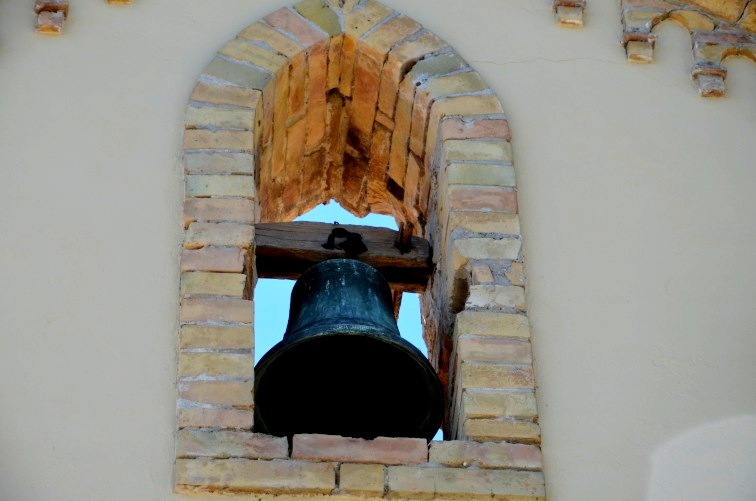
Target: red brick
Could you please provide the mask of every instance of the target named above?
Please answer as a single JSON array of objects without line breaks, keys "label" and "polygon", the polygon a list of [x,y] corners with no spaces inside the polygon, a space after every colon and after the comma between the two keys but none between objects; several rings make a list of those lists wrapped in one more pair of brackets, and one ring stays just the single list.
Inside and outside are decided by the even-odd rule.
[{"label": "red brick", "polygon": [[394,116],[395,127],[392,136],[392,140],[390,156],[389,176],[402,187],[404,187],[404,179],[406,174],[407,158],[411,125],[411,119],[413,102],[415,94],[415,86],[410,78],[405,78],[399,86],[399,93]]},{"label": "red brick", "polygon": [[328,200],[326,193],[327,170],[325,150],[319,149],[312,153],[305,156],[302,162],[302,199],[299,207],[306,211],[305,207],[309,206],[313,207]]},{"label": "red brick", "polygon": [[303,51],[291,58],[289,70],[288,113],[287,119],[290,121],[296,120],[304,113],[306,90],[305,92],[308,69],[306,62],[306,55]]},{"label": "red brick", "polygon": [[275,83],[275,97],[272,128],[272,157],[271,164],[270,179],[285,182],[283,176],[286,171],[286,136],[288,117],[288,113],[289,71],[282,71],[278,73]]},{"label": "red brick", "polygon": [[326,118],[326,106],[328,79],[327,48],[326,43],[319,43],[309,48],[308,54],[307,108],[306,115],[307,127],[306,152],[311,152],[321,147],[325,136]]},{"label": "red brick", "polygon": [[329,40],[327,59],[327,90],[338,88],[341,73],[342,55],[342,49],[344,37],[342,35],[334,37]]},{"label": "red brick", "polygon": [[475,187],[453,186],[449,188],[449,208],[452,210],[462,210],[489,211],[513,213],[517,213],[517,201],[516,192],[510,189],[499,187]]},{"label": "red brick", "polygon": [[341,94],[345,97],[351,97],[352,93],[352,84],[356,57],[357,39],[351,36],[344,36],[342,40],[341,57],[341,62],[338,87]]},{"label": "red brick", "polygon": [[382,56],[374,57],[365,52],[361,52],[358,56],[354,74],[354,87],[350,117],[349,143],[362,154],[367,155],[369,151],[378,96],[378,88],[380,80],[380,73],[383,61]]},{"label": "red brick", "polygon": [[505,443],[482,443],[470,441],[447,441],[443,442],[431,442],[429,457],[430,462],[453,467],[467,467],[471,466],[483,468],[492,468],[496,469],[507,468],[534,470],[542,470],[542,455],[540,449],[537,445]]},{"label": "red brick", "polygon": [[342,182],[344,153],[348,120],[348,110],[342,97],[334,93],[328,96],[327,109],[327,128],[329,149],[326,158],[328,166],[327,185],[329,189],[330,196],[333,197],[341,192]]},{"label": "red brick", "polygon": [[407,160],[407,167],[404,185],[405,191],[404,203],[406,207],[411,208],[415,206],[417,200],[419,188],[419,182],[422,174],[423,166],[422,162],[417,159],[416,156],[410,153]]},{"label": "red brick", "polygon": [[299,459],[361,463],[374,463],[391,465],[406,464],[418,464],[427,462],[427,445],[425,439],[379,437],[373,440],[368,440],[329,435],[309,434],[294,435],[293,441],[292,458]]},{"label": "red brick", "polygon": [[369,171],[368,178],[368,182],[367,201],[373,210],[377,210],[375,207],[382,205],[387,197],[386,188],[390,150],[391,132],[380,125],[375,128],[372,141],[370,157],[368,167]]},{"label": "red brick", "polygon": [[450,117],[442,121],[441,128],[441,135],[442,141],[449,139],[491,138],[499,138],[507,141],[511,141],[511,135],[507,120],[503,119],[488,119],[484,118],[474,119],[465,119],[461,117]]}]

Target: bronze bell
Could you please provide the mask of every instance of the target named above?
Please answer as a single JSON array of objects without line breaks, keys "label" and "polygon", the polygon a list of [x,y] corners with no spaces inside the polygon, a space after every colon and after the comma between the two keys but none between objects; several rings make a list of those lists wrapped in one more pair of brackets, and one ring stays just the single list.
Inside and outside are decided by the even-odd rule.
[{"label": "bronze bell", "polygon": [[305,271],[297,281],[292,291],[289,322],[283,340],[266,353],[255,367],[255,430],[278,436],[289,436],[300,433],[318,433],[370,439],[378,436],[432,438],[439,428],[443,414],[443,397],[441,384],[435,371],[425,356],[415,347],[400,336],[394,317],[390,288],[379,272],[367,264],[351,259],[334,259],[321,262]]}]

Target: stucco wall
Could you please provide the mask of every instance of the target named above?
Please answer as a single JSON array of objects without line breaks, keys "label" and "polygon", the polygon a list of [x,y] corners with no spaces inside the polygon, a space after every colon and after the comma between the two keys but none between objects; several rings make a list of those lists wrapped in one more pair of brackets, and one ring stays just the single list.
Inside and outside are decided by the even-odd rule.
[{"label": "stucco wall", "polygon": [[[385,1],[448,41],[484,78],[500,96],[512,128],[528,274],[528,288],[548,495],[551,500],[614,499],[748,499],[756,493],[756,402],[755,218],[756,154],[756,64],[730,60],[727,98],[703,101],[691,87],[688,34],[672,26],[662,27],[654,65],[629,66],[620,45],[619,7],[612,2],[590,2],[584,31],[554,28],[549,3],[520,0],[463,2],[420,0],[410,3]],[[0,296],[0,498],[11,500],[92,499],[179,499],[172,493],[177,265],[180,248],[182,176],[179,160],[184,107],[197,76],[219,47],[246,25],[286,3],[233,0],[167,0],[120,7],[99,3],[74,2],[63,36],[49,39],[33,33],[32,4],[26,1],[0,4],[0,157],[3,166],[0,262],[3,287]]]}]

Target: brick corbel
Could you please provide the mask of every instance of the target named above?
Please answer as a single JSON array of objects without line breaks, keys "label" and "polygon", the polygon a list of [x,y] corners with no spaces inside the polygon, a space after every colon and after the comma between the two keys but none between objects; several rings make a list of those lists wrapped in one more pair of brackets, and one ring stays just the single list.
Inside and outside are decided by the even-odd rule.
[{"label": "brick corbel", "polygon": [[584,13],[586,5],[586,0],[554,0],[553,5],[557,25],[561,27],[574,28],[582,28],[584,23]]},{"label": "brick corbel", "polygon": [[34,11],[37,16],[36,25],[36,32],[43,34],[56,35],[60,34],[62,30],[69,11],[69,4],[68,0],[35,0]]}]

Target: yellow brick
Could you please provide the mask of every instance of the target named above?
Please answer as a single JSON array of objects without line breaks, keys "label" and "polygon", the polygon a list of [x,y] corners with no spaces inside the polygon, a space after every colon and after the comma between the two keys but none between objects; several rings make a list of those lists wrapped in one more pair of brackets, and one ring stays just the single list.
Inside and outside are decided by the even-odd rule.
[{"label": "yellow brick", "polygon": [[512,262],[508,270],[509,271],[505,271],[505,275],[510,282],[514,285],[524,285],[526,280],[524,264],[520,262]]},{"label": "yellow brick", "polygon": [[214,428],[241,429],[246,430],[252,429],[253,424],[253,411],[244,409],[224,408],[192,407],[194,408],[182,408],[177,410],[177,425],[179,429],[189,427]]},{"label": "yellow brick", "polygon": [[356,39],[359,38],[390,15],[394,11],[375,0],[368,0],[357,8],[348,13],[345,17],[345,34]]},{"label": "yellow brick", "polygon": [[653,61],[653,46],[651,43],[643,41],[629,41],[626,45],[626,53],[629,61],[635,63],[649,63]]},{"label": "yellow brick", "polygon": [[247,278],[245,274],[219,273],[196,271],[182,273],[180,291],[181,295],[189,296],[202,295],[216,295],[238,297],[243,297],[245,285]]},{"label": "yellow brick", "polygon": [[487,238],[466,238],[453,240],[451,251],[452,265],[455,273],[464,267],[471,259],[496,259],[511,260],[516,259],[519,255],[521,247],[521,240],[513,238],[503,238],[499,239]]},{"label": "yellow brick", "polygon": [[188,106],[186,114],[185,126],[187,129],[204,128],[230,129],[253,130],[255,117],[255,110],[246,108],[224,108],[212,106]]},{"label": "yellow brick", "polygon": [[500,164],[486,164],[464,163],[453,162],[447,165],[445,174],[447,185],[471,185],[494,186],[503,186],[516,187],[514,167],[512,165]]},{"label": "yellow brick", "polygon": [[254,150],[254,135],[248,131],[243,131],[223,130],[217,131],[193,129],[189,129],[184,132],[184,149],[190,150],[195,149],[215,149],[238,150],[250,151]]},{"label": "yellow brick", "polygon": [[187,227],[194,221],[216,222],[223,221],[249,223],[255,223],[256,208],[254,200],[243,198],[187,198],[184,203],[184,226]]},{"label": "yellow brick", "polygon": [[244,409],[250,409],[253,404],[252,394],[254,383],[251,381],[182,381],[178,383],[179,394],[179,398],[192,402],[229,406]]},{"label": "yellow brick", "polygon": [[303,17],[311,21],[331,36],[335,36],[341,33],[341,29],[339,19],[335,12],[328,7],[322,0],[305,0],[293,5],[294,9]]},{"label": "yellow brick", "polygon": [[463,362],[461,366],[459,377],[460,384],[462,388],[469,388],[512,389],[534,389],[534,383],[532,367],[528,364],[502,364],[478,362]]},{"label": "yellow brick", "polygon": [[466,310],[458,313],[456,319],[454,330],[454,337],[464,335],[489,336],[503,336],[522,337],[526,338],[530,337],[530,330],[528,318],[524,315],[485,311],[474,311]]},{"label": "yellow brick", "polygon": [[210,103],[214,104],[229,105],[248,108],[252,109],[256,108],[261,97],[261,92],[258,90],[207,82],[199,81],[195,87],[190,97],[190,101]]},{"label": "yellow brick", "polygon": [[227,82],[249,89],[254,89],[261,91],[266,88],[273,77],[270,73],[260,68],[234,62],[216,56],[204,70],[203,74],[215,79]]},{"label": "yellow brick", "polygon": [[506,163],[512,162],[512,151],[510,142],[497,140],[488,140],[466,139],[462,140],[452,139],[443,142],[443,153],[446,161],[490,161]]},{"label": "yellow brick", "polygon": [[182,488],[187,487],[186,492],[198,492],[193,486],[206,486],[208,491],[245,492],[255,492],[275,494],[328,494],[335,489],[335,470],[333,464],[288,460],[245,460],[241,459],[223,460],[188,459],[177,459],[175,468],[176,490],[182,493]]},{"label": "yellow brick", "polygon": [[540,443],[540,427],[535,423],[529,421],[502,419],[468,419],[464,421],[462,432],[462,436],[467,439],[472,440],[489,442],[500,441],[506,441],[526,443]]},{"label": "yellow brick", "polygon": [[345,463],[340,465],[340,479],[339,490],[346,494],[382,496],[384,489],[384,479],[385,469],[383,465],[373,464],[363,464]]},{"label": "yellow brick", "polygon": [[181,306],[180,319],[182,323],[207,322],[215,321],[219,322],[252,323],[253,319],[253,310],[252,301],[234,298],[183,298]]},{"label": "yellow brick", "polygon": [[466,307],[495,308],[513,308],[520,311],[525,311],[526,307],[524,291],[523,287],[517,286],[491,285],[471,285],[469,295],[465,303]]},{"label": "yellow brick", "polygon": [[253,64],[273,74],[279,71],[280,68],[288,62],[286,58],[280,55],[256,45],[254,45],[242,39],[237,38],[227,43],[219,52],[221,54],[237,60]]},{"label": "yellow brick", "polygon": [[379,26],[369,34],[362,39],[365,44],[378,53],[386,54],[390,48],[400,41],[418,31],[422,27],[416,22],[402,14],[387,21]]},{"label": "yellow brick", "polygon": [[204,197],[208,196],[225,197],[242,197],[250,199],[255,199],[255,185],[253,176],[229,175],[188,175],[185,177],[186,185],[186,196],[191,197]]},{"label": "yellow brick", "polygon": [[525,444],[499,443],[481,443],[470,441],[454,440],[456,441],[432,442],[430,446],[430,462],[458,468],[463,467],[471,467],[502,469],[509,468],[523,470],[542,470],[542,456],[539,447],[535,445]]},{"label": "yellow brick", "polygon": [[221,326],[199,325],[183,325],[180,330],[180,349],[194,349],[198,348],[213,349],[242,349],[251,350],[254,346],[254,342],[252,330],[250,326]]},{"label": "yellow brick", "polygon": [[256,22],[243,30],[239,35],[242,38],[254,41],[259,41],[263,42],[269,46],[274,50],[290,58],[302,51],[304,49],[293,40],[267,25],[261,22]]},{"label": "yellow brick", "polygon": [[191,223],[186,233],[184,247],[188,249],[195,249],[211,245],[224,246],[234,246],[244,248],[249,248],[252,244],[254,237],[254,229],[253,225],[233,223],[213,223],[196,222]]},{"label": "yellow brick", "polygon": [[465,418],[497,418],[502,417],[526,419],[530,420],[537,417],[536,399],[534,393],[530,392],[467,388],[463,391],[462,400],[462,412]]},{"label": "yellow brick", "polygon": [[184,160],[185,170],[187,174],[252,174],[254,171],[254,156],[250,153],[238,153],[217,151],[207,152],[187,152],[184,156]]},{"label": "yellow brick", "polygon": [[533,361],[530,342],[523,338],[461,335],[457,338],[456,349],[457,360],[463,362],[469,362],[518,363],[529,364]]},{"label": "yellow brick", "polygon": [[739,26],[744,30],[748,31],[752,33],[756,33],[756,2],[750,2],[746,8],[744,13],[741,18],[739,22]]},{"label": "yellow brick", "polygon": [[467,500],[488,499],[505,499],[521,501],[545,500],[544,476],[541,472],[506,470],[499,470],[395,466],[388,468],[388,493],[390,498],[417,499],[462,499]]},{"label": "yellow brick", "polygon": [[686,3],[689,3],[699,7],[708,12],[712,13],[725,19],[730,22],[736,22],[743,12],[748,0],[690,0]]},{"label": "yellow brick", "polygon": [[449,213],[449,220],[446,232],[451,233],[454,229],[459,228],[478,233],[495,233],[505,235],[520,235],[519,215],[511,213],[493,212],[453,211]]},{"label": "yellow brick", "polygon": [[231,379],[247,379],[253,376],[254,357],[250,354],[227,353],[193,352],[180,352],[178,359],[178,372],[180,378],[191,377],[221,377]]}]

